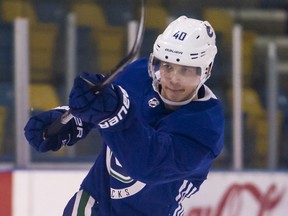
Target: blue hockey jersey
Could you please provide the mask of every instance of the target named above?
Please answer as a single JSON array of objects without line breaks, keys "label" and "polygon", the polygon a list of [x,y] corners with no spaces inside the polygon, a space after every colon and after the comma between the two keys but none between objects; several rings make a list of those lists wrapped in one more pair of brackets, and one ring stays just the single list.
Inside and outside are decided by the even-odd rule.
[{"label": "blue hockey jersey", "polygon": [[80,186],[98,201],[101,216],[148,216],[183,215],[182,201],[198,191],[201,184],[206,178],[213,161],[219,154],[223,146],[224,120],[221,105],[212,92],[207,86],[203,85],[199,91],[204,95],[199,99],[195,100],[175,111],[166,110],[159,96],[153,89],[152,80],[147,71],[147,59],[143,58],[134,62],[124,69],[117,77],[114,83],[124,88],[128,93],[131,105],[128,115],[114,127],[99,129],[104,142],[102,150],[88,174]]}]

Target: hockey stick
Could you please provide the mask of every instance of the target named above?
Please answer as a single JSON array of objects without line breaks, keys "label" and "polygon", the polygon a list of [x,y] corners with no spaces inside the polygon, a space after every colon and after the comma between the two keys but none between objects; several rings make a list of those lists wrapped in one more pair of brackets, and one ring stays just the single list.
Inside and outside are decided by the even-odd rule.
[{"label": "hockey stick", "polygon": [[[88,84],[92,86],[91,91],[92,91],[96,94],[100,92],[104,87],[112,82],[116,76],[116,75],[120,73],[124,67],[128,65],[136,56],[140,50],[142,43],[143,38],[145,29],[145,12],[146,0],[141,0],[141,17],[139,23],[136,37],[133,46],[128,54],[105,76],[101,84],[97,85],[94,84],[86,80],[85,80]],[[44,137],[48,137],[57,134],[62,129],[64,125],[68,123],[73,117],[69,109],[62,115],[62,116],[47,127],[44,133]]]}]

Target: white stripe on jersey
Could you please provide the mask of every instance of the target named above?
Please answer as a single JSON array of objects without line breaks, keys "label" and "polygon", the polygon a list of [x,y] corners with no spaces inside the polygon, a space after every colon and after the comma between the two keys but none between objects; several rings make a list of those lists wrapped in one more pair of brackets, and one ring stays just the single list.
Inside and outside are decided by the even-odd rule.
[{"label": "white stripe on jersey", "polygon": [[85,216],[87,215],[87,216],[91,215],[91,210],[95,202],[95,201],[90,195],[86,206],[85,207]]},{"label": "white stripe on jersey", "polygon": [[78,207],[82,196],[83,190],[79,190],[81,191],[77,191],[79,192],[77,193],[73,209],[72,214],[71,216],[77,216]]},{"label": "white stripe on jersey", "polygon": [[[77,193],[75,200],[74,207],[73,205],[73,210],[71,216],[77,216],[78,214],[79,205],[82,198],[83,192],[83,190],[79,190]],[[95,203],[95,201],[93,197],[91,196],[89,196],[89,198],[87,202],[86,204],[85,202],[85,208],[84,210],[85,216],[90,216],[92,212],[92,208]],[[83,195],[86,196],[86,194]]]},{"label": "white stripe on jersey", "polygon": [[178,206],[175,210],[173,216],[183,216],[184,214],[184,210],[182,204],[183,201],[187,196],[188,198],[198,190],[196,187],[194,187],[192,183],[186,180],[184,180],[183,183],[179,189],[179,192],[175,199],[178,204]]}]

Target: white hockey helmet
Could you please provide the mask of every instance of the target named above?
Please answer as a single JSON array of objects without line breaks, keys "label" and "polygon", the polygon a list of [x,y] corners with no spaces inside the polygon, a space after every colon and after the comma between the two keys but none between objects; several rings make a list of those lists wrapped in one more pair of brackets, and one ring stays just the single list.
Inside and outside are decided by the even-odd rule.
[{"label": "white hockey helmet", "polygon": [[201,69],[201,73],[200,82],[192,98],[183,102],[174,102],[164,99],[164,102],[174,105],[183,105],[189,103],[195,96],[200,88],[210,76],[215,56],[217,52],[216,41],[216,36],[212,27],[208,21],[203,21],[186,17],[187,16],[182,16],[170,23],[163,33],[158,36],[153,47],[153,53],[151,53],[149,63],[149,73],[153,80],[153,88],[161,97],[159,88],[160,82],[159,62],[162,61],[186,66],[197,67]]}]

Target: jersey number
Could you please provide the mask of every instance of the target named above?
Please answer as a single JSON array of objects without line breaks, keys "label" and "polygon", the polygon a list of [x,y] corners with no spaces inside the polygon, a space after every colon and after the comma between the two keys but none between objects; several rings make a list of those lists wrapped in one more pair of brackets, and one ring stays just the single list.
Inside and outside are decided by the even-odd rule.
[{"label": "jersey number", "polygon": [[187,34],[188,33],[184,32],[177,31],[173,36],[175,39],[183,41],[187,35]]}]

